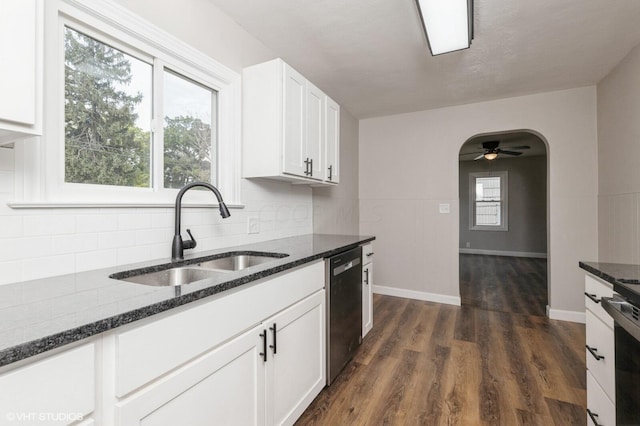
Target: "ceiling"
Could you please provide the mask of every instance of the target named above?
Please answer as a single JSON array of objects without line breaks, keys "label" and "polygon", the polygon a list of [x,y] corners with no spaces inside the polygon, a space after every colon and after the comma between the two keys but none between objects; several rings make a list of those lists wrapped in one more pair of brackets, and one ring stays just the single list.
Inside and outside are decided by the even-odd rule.
[{"label": "ceiling", "polygon": [[510,150],[514,147],[525,146],[529,146],[529,149],[516,150],[523,153],[519,156],[499,155],[498,158],[520,158],[534,156],[542,156],[546,155],[546,145],[539,137],[532,133],[526,132],[504,132],[506,133],[483,135],[474,137],[466,142],[460,149],[459,156],[459,161],[473,161],[479,154],[483,152],[482,143],[488,141],[499,141],[499,148],[505,150]]},{"label": "ceiling", "polygon": [[640,40],[640,0],[547,0],[525,1],[501,0],[475,0],[475,38],[470,49],[434,57],[430,56],[413,0],[210,0],[249,32],[338,102],[357,118],[363,118],[428,109],[561,89],[593,85],[605,76]]}]

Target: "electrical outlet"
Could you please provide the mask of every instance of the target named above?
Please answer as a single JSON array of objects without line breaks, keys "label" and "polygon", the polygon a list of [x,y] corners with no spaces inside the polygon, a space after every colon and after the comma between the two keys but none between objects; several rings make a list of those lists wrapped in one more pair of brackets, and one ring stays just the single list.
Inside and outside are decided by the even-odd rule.
[{"label": "electrical outlet", "polygon": [[447,204],[439,204],[439,212],[445,214],[450,213],[450,204],[446,203]]},{"label": "electrical outlet", "polygon": [[259,227],[259,218],[257,217],[249,217],[248,219],[248,223],[247,230],[248,234],[256,234],[260,232]]},{"label": "electrical outlet", "polygon": [[470,242],[466,242],[466,248],[470,248],[471,246]]}]

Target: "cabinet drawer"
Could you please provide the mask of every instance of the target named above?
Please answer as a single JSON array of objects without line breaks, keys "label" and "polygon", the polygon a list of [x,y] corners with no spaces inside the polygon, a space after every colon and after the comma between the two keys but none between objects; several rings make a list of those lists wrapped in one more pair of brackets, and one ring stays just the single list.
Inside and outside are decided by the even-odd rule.
[{"label": "cabinet drawer", "polygon": [[[597,424],[603,426],[616,426],[615,406],[607,396],[590,372],[588,370],[587,375],[587,408],[595,418],[597,420]],[[587,417],[587,425],[594,426],[595,424],[588,414]]]},{"label": "cabinet drawer", "polygon": [[251,328],[267,317],[291,305],[324,287],[324,262],[319,262],[297,269],[293,269],[247,285],[212,297],[211,301],[186,306],[177,313],[168,313],[162,318],[152,318],[145,325],[133,327],[116,335],[116,395],[120,397],[179,366],[210,349]]},{"label": "cabinet drawer", "polygon": [[[609,314],[603,309],[601,303],[596,303],[592,298],[598,301],[603,297],[612,297],[613,293],[613,286],[610,284],[588,275],[585,278],[585,307],[602,320],[611,328],[613,328],[613,320]],[[587,293],[590,297],[586,295]]]},{"label": "cabinet drawer", "polygon": [[[58,354],[24,366],[0,375],[0,413],[2,417],[0,422],[5,420],[4,416],[15,415],[15,424],[38,423],[38,417],[32,422],[20,421],[19,415],[49,415],[56,416],[60,413],[68,415],[69,419],[60,418],[60,422],[53,421],[54,424],[67,424],[80,419],[93,411],[95,407],[95,363],[94,344],[90,343]],[[44,420],[39,421],[44,424],[51,420]]]},{"label": "cabinet drawer", "polygon": [[368,244],[362,246],[363,265],[365,265],[372,262],[373,260],[374,254],[373,249],[373,245],[372,243],[368,243]]},{"label": "cabinet drawer", "polygon": [[586,311],[586,345],[590,347],[599,356],[605,357],[598,360],[587,348],[586,351],[586,360],[587,368],[598,382],[610,399],[615,400],[615,352],[614,331],[589,311]]}]

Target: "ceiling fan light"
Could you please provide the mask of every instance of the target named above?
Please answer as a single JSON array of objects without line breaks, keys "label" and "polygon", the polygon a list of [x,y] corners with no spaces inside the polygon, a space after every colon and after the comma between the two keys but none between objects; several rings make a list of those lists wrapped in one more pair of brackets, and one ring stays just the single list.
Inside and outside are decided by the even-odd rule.
[{"label": "ceiling fan light", "polygon": [[488,160],[493,160],[497,158],[498,154],[494,152],[489,152],[484,154],[484,158]]},{"label": "ceiling fan light", "polygon": [[430,50],[433,56],[468,48],[469,48],[473,37],[473,0],[416,0],[419,12]]}]

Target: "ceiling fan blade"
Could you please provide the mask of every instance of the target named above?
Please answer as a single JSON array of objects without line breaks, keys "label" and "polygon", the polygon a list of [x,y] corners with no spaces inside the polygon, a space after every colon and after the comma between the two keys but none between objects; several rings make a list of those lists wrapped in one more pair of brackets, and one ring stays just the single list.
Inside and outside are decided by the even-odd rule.
[{"label": "ceiling fan blade", "polygon": [[505,154],[509,155],[516,156],[522,155],[522,152],[510,151],[498,149],[499,150],[497,150],[499,154]]},{"label": "ceiling fan blade", "polygon": [[507,147],[511,150],[523,150],[530,149],[530,146],[516,146],[512,147]]},{"label": "ceiling fan blade", "polygon": [[461,153],[459,154],[460,156],[465,155],[476,155],[481,153],[484,154],[484,151],[473,151],[475,152]]},{"label": "ceiling fan blade", "polygon": [[473,161],[478,160],[484,157],[484,153],[479,155],[472,160],[475,160]]}]

